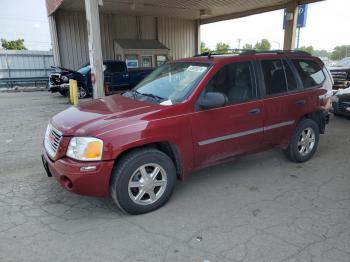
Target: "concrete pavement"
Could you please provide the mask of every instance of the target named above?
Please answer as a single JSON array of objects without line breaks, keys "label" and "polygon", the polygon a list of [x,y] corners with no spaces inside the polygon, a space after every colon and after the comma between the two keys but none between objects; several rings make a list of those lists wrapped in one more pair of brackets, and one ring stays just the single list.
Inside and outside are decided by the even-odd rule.
[{"label": "concrete pavement", "polygon": [[101,199],[76,195],[65,191],[54,179],[46,177],[40,161],[41,143],[49,117],[67,107],[66,99],[57,94],[53,95],[45,92],[25,93],[0,93],[0,261],[153,261],[269,261],[294,261],[350,262],[350,119],[333,118],[325,136],[321,136],[320,147],[312,160],[303,164],[290,163],[278,149],[238,159],[229,163],[195,172],[186,183],[179,182],[169,203],[159,210],[145,215],[129,216],[121,213],[109,199]]}]

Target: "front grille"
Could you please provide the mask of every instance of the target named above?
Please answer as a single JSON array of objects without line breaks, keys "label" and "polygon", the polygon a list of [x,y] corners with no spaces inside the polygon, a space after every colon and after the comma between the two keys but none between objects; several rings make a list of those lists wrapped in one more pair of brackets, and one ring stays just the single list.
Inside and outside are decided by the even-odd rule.
[{"label": "front grille", "polygon": [[55,157],[56,154],[62,137],[62,133],[56,129],[50,124],[49,124],[46,131],[45,135],[44,142],[45,149],[49,156],[51,157]]},{"label": "front grille", "polygon": [[347,79],[347,72],[343,71],[331,71],[332,76],[335,82],[336,81],[346,81]]},{"label": "front grille", "polygon": [[338,111],[344,113],[350,113],[348,110],[347,112],[347,108],[349,108],[350,106],[350,102],[346,102],[340,101],[338,104]]}]

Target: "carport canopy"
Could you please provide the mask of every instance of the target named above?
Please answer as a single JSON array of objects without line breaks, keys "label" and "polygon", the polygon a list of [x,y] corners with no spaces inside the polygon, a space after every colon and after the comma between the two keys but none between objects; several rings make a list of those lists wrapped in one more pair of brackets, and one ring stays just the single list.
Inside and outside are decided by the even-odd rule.
[{"label": "carport canopy", "polygon": [[[104,96],[103,82],[101,40],[99,12],[106,13],[141,16],[155,16],[170,17],[197,21],[198,26],[205,24],[232,19],[238,18],[261,13],[280,9],[287,8],[286,26],[284,40],[284,49],[294,49],[294,46],[298,8],[298,5],[321,1],[323,0],[46,0],[48,15],[50,16],[59,10],[81,11],[85,10],[86,14],[88,30],[89,52],[90,61],[95,75],[96,82],[93,89],[94,98],[100,97]],[[200,41],[199,30],[197,30],[197,45],[199,51]]]}]

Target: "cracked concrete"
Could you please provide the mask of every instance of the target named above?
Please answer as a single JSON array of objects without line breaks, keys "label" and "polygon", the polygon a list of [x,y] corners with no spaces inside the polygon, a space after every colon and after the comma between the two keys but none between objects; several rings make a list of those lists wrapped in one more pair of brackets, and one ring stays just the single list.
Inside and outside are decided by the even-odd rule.
[{"label": "cracked concrete", "polygon": [[229,163],[196,172],[187,182],[177,184],[173,197],[166,206],[152,213],[138,216],[123,215],[109,199],[100,199],[76,195],[65,191],[52,179],[46,177],[40,161],[41,142],[49,117],[67,107],[66,100],[59,96],[41,92],[28,93],[0,93],[0,261],[143,261],[236,261],[337,262],[350,261],[350,135],[350,119],[333,118],[326,135],[322,135],[319,150],[312,160],[303,164],[297,164],[287,161],[279,150],[275,150],[241,158]]}]

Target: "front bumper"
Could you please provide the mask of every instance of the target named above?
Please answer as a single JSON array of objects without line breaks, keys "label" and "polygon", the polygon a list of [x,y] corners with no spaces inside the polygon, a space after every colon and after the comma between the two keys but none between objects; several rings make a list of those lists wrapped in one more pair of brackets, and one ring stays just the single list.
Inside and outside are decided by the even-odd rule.
[{"label": "front bumper", "polygon": [[[78,161],[65,157],[53,162],[48,156],[44,149],[42,156],[43,164],[48,176],[52,176],[68,191],[84,195],[100,197],[107,197],[109,192],[109,181],[114,164],[114,160],[108,161],[84,162]],[[92,171],[81,171],[81,167],[96,166],[96,170]]]},{"label": "front bumper", "polygon": [[53,93],[60,91],[68,90],[69,88],[69,84],[67,83],[59,85],[51,85],[50,83],[49,88],[49,90]]},{"label": "front bumper", "polygon": [[338,115],[349,116],[350,116],[350,102],[333,102],[332,104],[333,110],[332,110],[334,114]]}]

